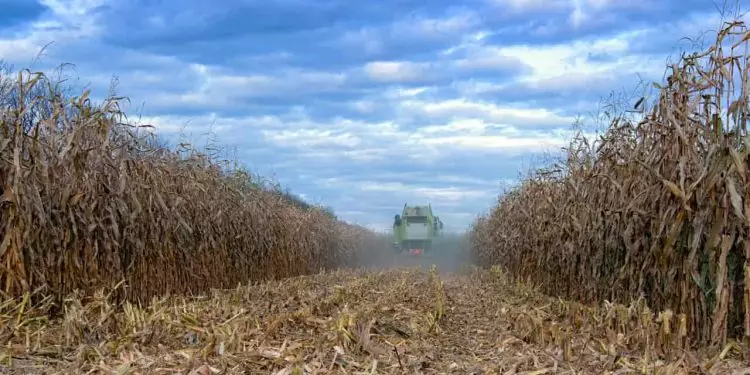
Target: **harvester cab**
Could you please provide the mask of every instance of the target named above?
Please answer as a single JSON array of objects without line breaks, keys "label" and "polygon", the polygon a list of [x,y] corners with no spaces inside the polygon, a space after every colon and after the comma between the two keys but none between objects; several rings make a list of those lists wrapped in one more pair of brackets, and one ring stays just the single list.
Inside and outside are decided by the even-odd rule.
[{"label": "harvester cab", "polygon": [[438,217],[433,215],[431,204],[425,205],[410,206],[405,204],[401,214],[394,215],[393,232],[394,238],[393,245],[397,253],[407,251],[415,255],[419,255],[432,252],[435,238],[442,237],[443,224]]}]

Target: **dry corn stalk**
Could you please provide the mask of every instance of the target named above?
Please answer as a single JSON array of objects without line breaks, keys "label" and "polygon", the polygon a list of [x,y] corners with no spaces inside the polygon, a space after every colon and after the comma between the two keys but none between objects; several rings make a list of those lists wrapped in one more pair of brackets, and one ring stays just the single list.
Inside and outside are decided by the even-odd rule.
[{"label": "dry corn stalk", "polygon": [[476,220],[472,230],[473,258],[481,265],[500,265],[518,280],[530,280],[548,294],[590,302],[607,300],[625,303],[643,297],[655,311],[671,310],[683,320],[681,329],[696,342],[724,343],[728,336],[750,338],[750,188],[748,181],[750,142],[747,132],[749,65],[747,53],[749,35],[742,22],[732,22],[718,33],[715,45],[706,51],[686,56],[680,62],[669,67],[670,75],[665,85],[655,85],[659,92],[659,98],[648,107],[642,98],[636,106],[642,109],[638,115],[626,114],[615,117],[599,141],[592,144],[581,132],[565,150],[568,155],[550,168],[535,171],[514,188],[501,197],[491,213]]},{"label": "dry corn stalk", "polygon": [[229,288],[245,282],[313,273],[323,269],[349,265],[355,261],[360,250],[382,239],[365,228],[346,224],[316,207],[306,207],[265,186],[241,168],[223,168],[218,160],[185,146],[175,152],[162,147],[127,123],[115,97],[96,107],[88,100],[88,91],[78,98],[66,99],[45,75],[23,71],[16,78],[0,75],[0,82],[13,89],[0,91],[0,237],[0,290],[11,295],[19,295],[42,286],[59,299],[77,289],[90,290],[126,280],[119,297],[146,302],[159,295],[206,292],[211,288]]}]

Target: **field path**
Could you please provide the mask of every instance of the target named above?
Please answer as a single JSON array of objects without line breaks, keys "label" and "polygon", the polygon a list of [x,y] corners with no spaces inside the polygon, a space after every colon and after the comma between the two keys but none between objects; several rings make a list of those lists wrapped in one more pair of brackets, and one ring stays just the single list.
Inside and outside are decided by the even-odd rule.
[{"label": "field path", "polygon": [[[1,373],[67,373],[212,374],[442,374],[599,374],[661,369],[661,373],[698,373],[698,355],[673,355],[670,360],[654,361],[656,351],[644,360],[645,353],[623,343],[625,336],[613,338],[591,309],[544,296],[522,285],[512,284],[497,272],[457,267],[447,274],[429,270],[429,261],[404,258],[400,267],[377,270],[349,270],[309,276],[216,292],[210,297],[159,301],[142,310],[133,306],[111,306],[104,297],[82,306],[72,302],[65,320],[33,328],[27,345],[25,338],[5,354],[14,357],[11,367],[0,367]],[[737,362],[728,358],[704,373],[732,373],[728,367],[739,368]]]}]

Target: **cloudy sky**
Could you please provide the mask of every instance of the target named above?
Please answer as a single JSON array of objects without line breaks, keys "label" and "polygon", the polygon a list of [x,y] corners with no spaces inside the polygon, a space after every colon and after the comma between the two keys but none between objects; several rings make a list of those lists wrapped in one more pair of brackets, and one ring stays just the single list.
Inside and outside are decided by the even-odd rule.
[{"label": "cloudy sky", "polygon": [[[430,203],[449,229],[461,230],[494,202],[502,184],[510,184],[545,153],[559,151],[577,116],[590,119],[611,92],[639,96],[638,80],[662,80],[665,63],[692,45],[681,37],[697,37],[720,26],[719,2],[704,0],[669,1],[571,0],[381,0],[377,1],[307,0],[144,1],[139,0],[0,0],[0,58],[20,68],[48,69],[66,62],[76,66],[65,70],[77,85],[91,87],[96,98],[105,96],[113,76],[118,77],[118,94],[131,98],[130,116],[142,115],[140,122],[152,124],[167,138],[205,144],[207,131],[215,132],[218,141],[255,172],[272,178],[311,201],[331,206],[343,219],[377,228],[387,228],[404,203]],[[51,43],[40,57],[40,48]]]}]

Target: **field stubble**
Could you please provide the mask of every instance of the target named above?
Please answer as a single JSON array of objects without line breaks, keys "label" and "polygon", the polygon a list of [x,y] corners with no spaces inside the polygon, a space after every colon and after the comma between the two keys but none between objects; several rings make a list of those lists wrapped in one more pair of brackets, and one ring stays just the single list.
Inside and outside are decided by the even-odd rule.
[{"label": "field stubble", "polygon": [[470,269],[441,277],[437,269],[359,270],[339,271],[239,287],[231,290],[214,290],[207,297],[158,299],[145,308],[125,302],[113,303],[103,292],[87,299],[67,298],[62,319],[47,323],[46,304],[6,303],[0,306],[1,333],[9,341],[0,353],[0,371],[13,374],[59,373],[241,374],[412,374],[416,373],[505,374],[611,374],[634,373],[680,374],[750,374],[741,362],[750,360],[750,353],[733,344],[716,350],[688,351],[666,343],[684,338],[678,334],[661,328],[645,305],[591,307],[546,296],[529,286],[509,280],[497,266],[491,270]]}]

